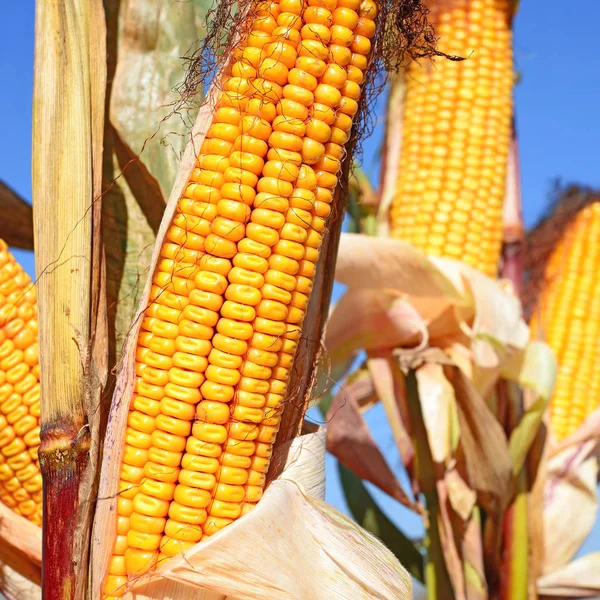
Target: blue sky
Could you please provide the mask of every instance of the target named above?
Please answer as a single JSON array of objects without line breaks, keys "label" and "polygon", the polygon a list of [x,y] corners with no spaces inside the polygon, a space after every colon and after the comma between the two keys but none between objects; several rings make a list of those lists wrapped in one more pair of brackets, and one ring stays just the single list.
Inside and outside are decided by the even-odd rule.
[{"label": "blue sky", "polygon": [[[530,226],[545,210],[549,190],[554,179],[600,187],[600,55],[597,50],[597,24],[600,19],[600,3],[596,0],[572,2],[522,0],[515,26],[515,60],[523,79],[516,90],[516,106],[520,143],[525,223]],[[0,114],[3,120],[0,135],[0,178],[26,198],[31,198],[31,119],[33,78],[34,0],[0,3]],[[419,521],[380,494],[376,494],[385,510],[412,535],[419,532]],[[381,127],[364,144],[364,166],[375,182],[377,177],[378,151],[381,139]],[[393,440],[385,428],[383,412],[376,410],[368,417],[386,452],[393,453]],[[338,484],[333,459],[328,459],[328,500],[338,508],[345,509]],[[600,523],[581,550],[587,552],[600,549]],[[33,275],[33,261],[30,253],[16,251],[16,255]]]}]

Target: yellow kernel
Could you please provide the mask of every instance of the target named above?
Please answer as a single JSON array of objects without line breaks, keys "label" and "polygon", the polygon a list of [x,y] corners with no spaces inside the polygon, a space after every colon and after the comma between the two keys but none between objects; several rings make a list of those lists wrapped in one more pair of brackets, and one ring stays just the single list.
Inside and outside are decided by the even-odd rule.
[{"label": "yellow kernel", "polygon": [[320,41],[313,39],[306,39],[301,42],[298,47],[298,56],[303,57],[313,57],[323,61],[326,60],[329,54],[328,48]]},{"label": "yellow kernel", "polygon": [[149,461],[144,466],[144,473],[146,477],[150,477],[159,481],[172,482],[176,482],[179,470],[178,468],[173,468],[172,466],[166,465],[152,461]]},{"label": "yellow kernel", "polygon": [[169,508],[169,515],[170,519],[192,525],[201,525],[206,521],[207,517],[206,509],[200,508],[196,508],[182,505],[178,502],[172,502]]},{"label": "yellow kernel", "polygon": [[271,269],[269,269],[266,274],[265,279],[266,282],[275,286],[291,292],[296,288],[296,278],[292,276],[282,272]]},{"label": "yellow kernel", "polygon": [[264,161],[262,157],[248,151],[241,152],[239,151],[235,151],[231,153],[230,160],[231,166],[251,172],[257,176],[261,174]]},{"label": "yellow kernel", "polygon": [[165,535],[176,540],[191,542],[197,542],[201,540],[202,536],[202,531],[200,527],[176,521],[172,519],[168,519],[166,523],[164,531]]},{"label": "yellow kernel", "polygon": [[261,158],[267,155],[268,147],[267,143],[264,140],[245,134],[247,135],[242,135],[237,138],[233,145],[233,150],[238,152],[249,153]]},{"label": "yellow kernel", "polygon": [[224,425],[230,420],[230,409],[228,404],[224,402],[206,400],[199,403],[196,409],[196,416],[199,421],[204,422]]},{"label": "yellow kernel", "polygon": [[303,140],[302,153],[303,159],[309,164],[314,164],[320,160],[324,156],[325,150],[324,145],[318,141],[309,137],[305,137]]},{"label": "yellow kernel", "polygon": [[165,517],[168,513],[169,502],[167,501],[152,497],[142,493],[138,493],[134,499],[133,502],[134,511],[147,516],[156,517]]},{"label": "yellow kernel", "polygon": [[199,509],[205,508],[210,503],[211,495],[207,490],[205,490],[179,484],[175,489],[174,496],[176,502],[184,506]]},{"label": "yellow kernel", "polygon": [[200,390],[203,398],[225,403],[230,401],[234,395],[234,387],[207,380],[202,385]]},{"label": "yellow kernel", "polygon": [[[203,442],[207,442],[215,444],[221,444],[225,442],[227,438],[227,431],[223,426],[209,423],[200,423],[196,422],[193,426],[193,433],[194,437]],[[205,385],[209,382],[205,382]]]},{"label": "yellow kernel", "polygon": [[275,104],[268,99],[262,98],[250,98],[244,111],[248,114],[259,117],[270,123],[274,118],[276,114]]},{"label": "yellow kernel", "polygon": [[214,486],[216,482],[216,478],[214,474],[219,470],[219,461],[212,459],[207,459],[203,457],[197,457],[197,462],[203,460],[212,462],[208,464],[210,471],[202,472],[199,470],[182,469],[179,474],[179,482],[185,485],[202,489],[211,490]]},{"label": "yellow kernel", "polygon": [[259,76],[283,86],[288,82],[288,68],[281,62],[273,58],[265,58],[259,66],[259,72],[258,70]]},{"label": "yellow kernel", "polygon": [[272,58],[283,63],[288,69],[294,68],[297,56],[296,48],[292,45],[283,40],[281,40],[268,44],[265,48],[265,54],[267,58]]},{"label": "yellow kernel", "polygon": [[177,351],[184,352],[200,356],[206,356],[209,354],[211,346],[208,340],[195,339],[184,336],[179,336],[175,341],[175,347]]},{"label": "yellow kernel", "polygon": [[258,176],[250,171],[235,167],[229,167],[225,172],[223,176],[224,182],[228,182],[241,184],[250,186],[255,187],[258,180]]},{"label": "yellow kernel", "polygon": [[213,343],[214,347],[226,353],[232,354],[240,356],[244,355],[247,349],[247,344],[245,341],[232,338],[220,334],[216,334],[213,338]]}]

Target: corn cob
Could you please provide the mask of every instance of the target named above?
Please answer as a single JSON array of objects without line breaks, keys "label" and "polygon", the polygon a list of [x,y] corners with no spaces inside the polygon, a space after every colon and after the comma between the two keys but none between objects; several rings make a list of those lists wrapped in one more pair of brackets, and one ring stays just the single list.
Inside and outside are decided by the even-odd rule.
[{"label": "corn cob", "polygon": [[37,335],[38,331],[36,293],[30,279],[8,250],[4,241],[0,239],[0,500],[19,514],[40,525],[42,521],[42,480],[38,459],[38,450],[40,443],[40,391]]},{"label": "corn cob", "polygon": [[567,226],[559,242],[552,252],[546,265],[542,290],[530,323],[532,336],[545,338],[557,357],[558,363],[558,372],[550,408],[550,429],[554,437],[560,441],[574,432],[591,412],[600,407],[600,350],[598,342],[600,338],[600,275],[598,271],[597,241],[600,237],[600,200],[589,204],[579,212]]},{"label": "corn cob", "polygon": [[408,241],[432,255],[453,257],[474,266],[489,275],[496,276],[502,237],[502,214],[511,123],[513,74],[510,21],[512,8],[509,0],[437,0],[431,3],[431,21],[439,38],[438,49],[447,54],[465,57],[465,61],[457,62],[442,58],[414,62],[408,66],[399,170],[391,212],[391,235]]},{"label": "corn cob", "polygon": [[137,347],[137,381],[130,408],[121,473],[117,533],[104,591],[110,597],[121,596],[129,576],[137,575],[216,532],[252,509],[261,497],[315,271],[316,261],[358,102],[375,29],[376,3],[370,0],[275,0],[259,2],[225,77],[210,128],[162,249]]}]

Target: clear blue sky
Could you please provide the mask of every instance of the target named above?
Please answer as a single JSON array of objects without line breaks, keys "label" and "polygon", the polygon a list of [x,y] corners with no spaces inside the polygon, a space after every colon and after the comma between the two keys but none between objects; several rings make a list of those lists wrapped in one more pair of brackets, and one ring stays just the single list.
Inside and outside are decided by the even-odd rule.
[{"label": "clear blue sky", "polygon": [[[597,49],[597,24],[600,19],[600,3],[596,0],[572,2],[521,0],[521,8],[516,20],[515,41],[515,59],[523,78],[516,91],[516,105],[521,151],[524,210],[527,225],[533,224],[546,207],[548,191],[554,179],[600,187],[600,55]],[[0,3],[0,114],[3,120],[0,136],[0,177],[26,198],[31,198],[31,127],[34,27],[34,0]],[[412,535],[420,532],[419,521],[380,494],[375,493],[385,510]],[[364,166],[375,182],[381,132],[380,128],[364,145]],[[394,443],[386,428],[383,413],[376,408],[368,418],[380,438],[383,450],[393,456]],[[328,501],[345,511],[332,458],[328,460]],[[600,549],[600,524],[583,547],[584,552]],[[29,253],[15,253],[33,275],[33,260]]]}]

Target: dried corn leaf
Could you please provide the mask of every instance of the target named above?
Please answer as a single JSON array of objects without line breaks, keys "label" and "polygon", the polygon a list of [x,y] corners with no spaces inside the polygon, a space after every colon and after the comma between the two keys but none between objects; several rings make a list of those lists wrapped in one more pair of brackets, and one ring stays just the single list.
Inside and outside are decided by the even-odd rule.
[{"label": "dried corn leaf", "polygon": [[361,382],[344,385],[333,399],[327,413],[326,420],[328,425],[327,432],[327,449],[346,467],[361,478],[374,484],[403,505],[412,510],[419,513],[423,512],[422,508],[419,503],[410,499],[399,483],[377,445],[359,408],[356,395],[361,391]]},{"label": "dried corn leaf", "polygon": [[468,348],[470,357],[481,370],[490,371],[492,375],[486,385],[497,377],[504,362],[528,343],[528,329],[523,320],[519,302],[506,287],[458,261],[427,257],[409,244],[396,240],[349,234],[344,234],[341,241],[335,278],[349,286],[345,295],[331,312],[325,342],[334,370],[339,363],[347,360],[361,350],[381,350],[389,344],[389,349],[399,346],[414,346],[425,340],[432,346],[447,348],[458,345]]},{"label": "dried corn leaf", "polygon": [[403,463],[409,474],[412,475],[412,468],[414,457],[414,449],[410,434],[410,426],[408,410],[406,403],[406,394],[403,375],[390,352],[375,357],[371,352],[367,364],[378,399],[382,402],[390,428]]}]

